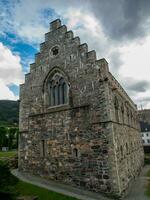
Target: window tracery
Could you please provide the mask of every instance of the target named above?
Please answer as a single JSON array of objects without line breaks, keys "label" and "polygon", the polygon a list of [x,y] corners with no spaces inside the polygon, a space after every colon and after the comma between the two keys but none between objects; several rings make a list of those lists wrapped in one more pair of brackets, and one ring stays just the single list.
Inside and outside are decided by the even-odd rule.
[{"label": "window tracery", "polygon": [[49,99],[49,105],[51,106],[55,106],[59,105],[66,104],[68,103],[69,87],[68,83],[67,82],[63,76],[59,73],[55,73],[51,79],[50,79],[48,83]]},{"label": "window tracery", "polygon": [[58,46],[54,46],[50,51],[50,55],[53,57],[54,57],[59,54],[59,47]]}]

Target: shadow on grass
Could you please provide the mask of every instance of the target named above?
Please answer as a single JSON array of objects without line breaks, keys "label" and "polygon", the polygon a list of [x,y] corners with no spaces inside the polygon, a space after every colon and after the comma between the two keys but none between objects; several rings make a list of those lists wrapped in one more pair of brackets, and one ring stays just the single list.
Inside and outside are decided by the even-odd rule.
[{"label": "shadow on grass", "polygon": [[16,185],[19,180],[10,173],[10,170],[7,163],[3,161],[0,160],[0,199],[5,200],[5,199],[8,200],[12,200],[16,199],[17,194],[17,190],[16,192],[14,185]]},{"label": "shadow on grass", "polygon": [[22,181],[19,181],[16,185],[15,187],[17,192],[21,194],[23,196],[27,196],[29,195],[34,196],[38,196],[38,199],[41,200],[77,200],[76,198],[70,197],[57,193],[47,190],[47,189],[36,186]]},{"label": "shadow on grass", "polygon": [[0,200],[13,200],[17,199],[17,196],[38,196],[38,199],[41,200],[77,200],[76,198],[70,197],[54,192],[48,190],[31,184],[21,181],[11,174],[10,170],[7,163],[3,161],[0,160]]}]

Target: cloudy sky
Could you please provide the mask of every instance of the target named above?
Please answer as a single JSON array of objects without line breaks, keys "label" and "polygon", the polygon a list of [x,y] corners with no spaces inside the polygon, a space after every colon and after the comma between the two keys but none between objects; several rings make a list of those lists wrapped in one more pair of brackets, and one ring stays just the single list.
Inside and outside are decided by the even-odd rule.
[{"label": "cloudy sky", "polygon": [[34,62],[34,54],[38,52],[40,43],[44,41],[44,33],[49,32],[49,23],[57,18],[61,19],[62,23],[67,25],[68,29],[72,29],[75,35],[80,37],[82,43],[87,42],[90,50],[95,49],[97,53],[97,58],[101,58],[105,57],[109,64],[110,70],[119,81],[138,106],[138,108],[150,108],[150,0],[0,0],[0,99],[18,99],[19,84],[24,82],[24,74],[29,71],[29,64]]}]

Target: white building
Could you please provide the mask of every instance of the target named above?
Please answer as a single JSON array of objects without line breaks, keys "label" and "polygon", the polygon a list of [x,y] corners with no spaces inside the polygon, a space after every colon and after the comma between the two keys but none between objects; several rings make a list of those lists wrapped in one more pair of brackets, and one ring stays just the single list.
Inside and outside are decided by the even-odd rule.
[{"label": "white building", "polygon": [[142,136],[143,145],[150,145],[150,131],[144,131],[146,132],[141,132]]}]

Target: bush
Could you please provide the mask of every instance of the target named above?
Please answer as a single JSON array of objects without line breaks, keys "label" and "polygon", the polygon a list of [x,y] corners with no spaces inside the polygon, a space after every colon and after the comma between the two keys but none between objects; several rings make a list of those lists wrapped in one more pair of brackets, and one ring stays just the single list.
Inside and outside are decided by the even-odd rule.
[{"label": "bush", "polygon": [[11,174],[10,171],[10,170],[7,163],[3,161],[0,160],[0,188],[8,186],[15,185],[18,181],[18,179]]},{"label": "bush", "polygon": [[14,186],[17,184],[18,180],[17,178],[13,176],[10,172],[10,170],[7,163],[3,161],[0,161],[0,199],[7,200],[14,200],[17,194]]},{"label": "bush", "polygon": [[5,191],[4,187],[3,189],[0,189],[0,199],[5,200],[16,200],[16,196],[17,196],[15,191],[14,190],[12,191],[13,190],[8,190],[8,187]]}]

